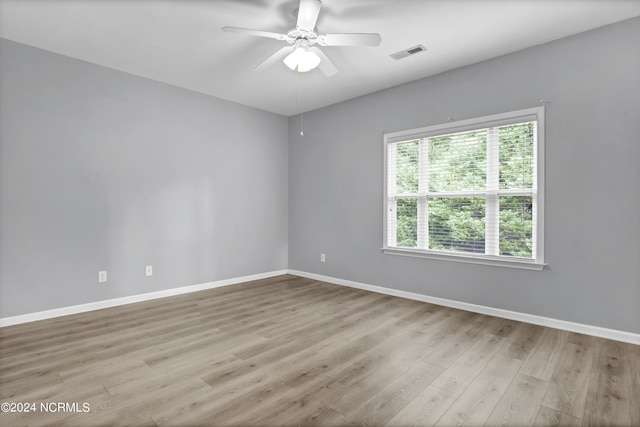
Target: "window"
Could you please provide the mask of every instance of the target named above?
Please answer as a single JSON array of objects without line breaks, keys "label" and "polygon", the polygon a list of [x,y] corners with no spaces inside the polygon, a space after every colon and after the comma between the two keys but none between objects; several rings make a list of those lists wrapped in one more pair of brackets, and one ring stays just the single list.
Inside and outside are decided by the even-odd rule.
[{"label": "window", "polygon": [[544,108],[535,108],[388,134],[385,135],[385,224],[383,249],[385,253],[542,270],[544,265],[543,246],[544,199],[543,194],[543,132]]}]

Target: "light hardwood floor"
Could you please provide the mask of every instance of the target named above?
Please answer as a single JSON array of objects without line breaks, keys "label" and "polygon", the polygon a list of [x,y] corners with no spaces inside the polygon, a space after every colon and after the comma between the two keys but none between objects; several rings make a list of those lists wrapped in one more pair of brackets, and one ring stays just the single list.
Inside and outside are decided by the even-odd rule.
[{"label": "light hardwood floor", "polygon": [[[282,276],[238,285],[15,326],[0,328],[0,402],[36,403],[36,413],[1,413],[0,425],[72,425],[183,426],[198,425],[233,426],[327,425],[448,426],[459,425],[558,426],[640,426],[640,346],[627,344],[334,285],[292,276]],[[90,412],[41,412],[40,402],[89,404]]]}]

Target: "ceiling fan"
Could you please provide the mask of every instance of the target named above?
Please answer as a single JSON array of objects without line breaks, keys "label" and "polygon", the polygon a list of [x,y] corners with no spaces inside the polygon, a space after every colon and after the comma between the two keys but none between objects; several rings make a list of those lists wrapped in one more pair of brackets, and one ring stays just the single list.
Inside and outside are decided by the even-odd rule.
[{"label": "ceiling fan", "polygon": [[292,70],[300,72],[306,72],[318,67],[327,76],[335,75],[338,71],[335,66],[318,46],[378,46],[381,42],[381,36],[376,33],[344,33],[322,34],[317,31],[316,24],[322,4],[321,0],[301,0],[298,11],[296,27],[285,34],[272,32],[225,26],[221,29],[226,32],[231,32],[286,41],[289,45],[280,49],[255,68],[256,71],[261,71],[281,60]]}]

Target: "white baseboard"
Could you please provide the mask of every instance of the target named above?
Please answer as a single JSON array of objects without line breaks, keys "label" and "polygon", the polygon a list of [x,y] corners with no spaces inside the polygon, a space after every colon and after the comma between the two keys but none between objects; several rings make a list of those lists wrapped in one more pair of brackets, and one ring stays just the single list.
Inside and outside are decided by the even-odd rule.
[{"label": "white baseboard", "polygon": [[403,298],[415,300],[473,312],[574,332],[635,344],[640,344],[640,334],[588,325],[540,316],[495,308],[425,295],[357,282],[311,273],[295,270],[279,270],[274,271],[175,288],[154,292],[107,300],[32,313],[10,317],[0,318],[0,327],[8,326],[112,307],[215,288],[237,284],[282,275],[289,274],[335,284]]},{"label": "white baseboard", "polygon": [[289,274],[335,284],[379,293],[409,299],[440,305],[472,312],[554,328],[609,339],[635,344],[640,344],[640,334],[604,328],[524,313],[517,312],[479,305],[403,291],[326,276],[289,269]]},{"label": "white baseboard", "polygon": [[287,274],[287,270],[274,271],[204,283],[159,291],[106,300],[32,313],[10,317],[0,318],[0,327],[2,327],[74,314],[106,308],[161,298],[231,285],[262,279]]}]

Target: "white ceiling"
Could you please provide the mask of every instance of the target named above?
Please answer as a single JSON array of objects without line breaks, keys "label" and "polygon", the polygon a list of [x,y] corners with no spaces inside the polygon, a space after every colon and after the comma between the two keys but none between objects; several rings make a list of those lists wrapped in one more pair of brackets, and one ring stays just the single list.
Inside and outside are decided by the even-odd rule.
[{"label": "white ceiling", "polygon": [[[640,0],[324,0],[317,25],[319,32],[376,32],[382,35],[380,47],[328,47],[323,49],[340,70],[334,77],[326,77],[317,69],[305,74],[293,72],[280,63],[261,73],[252,69],[285,44],[280,41],[221,32],[221,26],[234,26],[284,33],[295,26],[294,10],[299,6],[297,0],[0,0],[0,37],[100,65],[288,116],[310,110],[577,33],[640,15]],[[397,61],[388,55],[422,43],[428,51]]]}]

